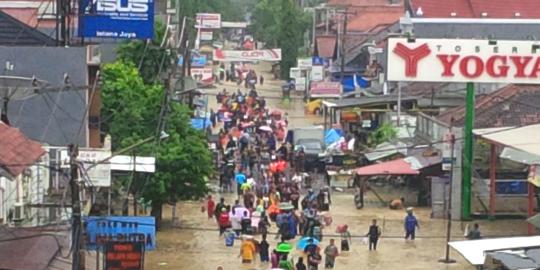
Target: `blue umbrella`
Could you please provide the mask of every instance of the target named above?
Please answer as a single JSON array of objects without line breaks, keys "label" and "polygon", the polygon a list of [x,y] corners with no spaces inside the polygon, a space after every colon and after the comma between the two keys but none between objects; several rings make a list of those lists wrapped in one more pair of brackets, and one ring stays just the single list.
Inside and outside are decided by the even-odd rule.
[{"label": "blue umbrella", "polygon": [[310,237],[305,237],[301,239],[297,242],[297,249],[304,250],[305,248],[309,243],[309,239],[311,239],[313,240],[313,244],[318,245],[319,243],[319,242],[316,238]]}]

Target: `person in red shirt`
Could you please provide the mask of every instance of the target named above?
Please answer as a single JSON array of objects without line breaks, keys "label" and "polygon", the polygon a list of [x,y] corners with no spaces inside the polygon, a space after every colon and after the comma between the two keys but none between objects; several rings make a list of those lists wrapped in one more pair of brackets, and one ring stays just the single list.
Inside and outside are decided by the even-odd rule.
[{"label": "person in red shirt", "polygon": [[215,202],[210,194],[207,199],[207,214],[209,219],[213,218],[215,210]]},{"label": "person in red shirt", "polygon": [[230,225],[229,215],[226,208],[222,208],[221,211],[221,213],[218,219],[218,221],[220,236],[221,236]]}]

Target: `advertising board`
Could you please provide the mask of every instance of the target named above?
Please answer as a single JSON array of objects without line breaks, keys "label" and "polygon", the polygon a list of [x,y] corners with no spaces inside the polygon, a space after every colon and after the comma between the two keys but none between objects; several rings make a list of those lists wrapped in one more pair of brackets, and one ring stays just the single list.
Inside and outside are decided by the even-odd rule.
[{"label": "advertising board", "polygon": [[342,93],[342,87],[340,83],[338,82],[313,82],[311,85],[310,91],[310,95],[312,98],[321,97],[321,98],[326,97],[340,97]]},{"label": "advertising board", "polygon": [[144,262],[144,247],[143,243],[133,242],[108,242],[105,246],[105,270],[142,270]]},{"label": "advertising board", "polygon": [[322,81],[324,78],[324,71],[323,66],[313,66],[311,70],[311,80],[314,81]]},{"label": "advertising board", "polygon": [[217,13],[197,13],[196,16],[196,23],[195,27],[197,28],[212,29],[220,29],[221,27],[221,14]]},{"label": "advertising board", "polygon": [[[205,55],[192,55],[191,58],[191,66],[194,67],[204,67],[207,63],[207,56]],[[184,57],[180,56],[178,61],[178,65],[183,65],[183,58]]]},{"label": "advertising board", "polygon": [[540,44],[536,41],[519,41],[499,40],[495,41],[463,39],[417,39],[412,41],[402,38],[391,38],[388,42],[388,81],[455,82],[507,83],[540,84]]},{"label": "advertising board", "polygon": [[89,250],[95,250],[106,245],[108,242],[131,243],[142,243],[145,250],[154,250],[156,246],[155,220],[154,217],[146,216],[90,216],[85,218],[84,217],[85,229],[85,238],[86,248]]},{"label": "advertising board", "polygon": [[281,49],[252,50],[247,51],[231,50],[225,50],[215,49],[213,52],[213,60],[216,61],[281,61]]},{"label": "advertising board", "polygon": [[[111,166],[110,161],[100,163],[100,161],[110,158],[112,154],[111,151],[102,150],[94,149],[81,149],[76,159],[82,162],[82,166],[86,169],[81,172],[82,177],[90,182],[93,186],[98,187],[111,187]],[[67,150],[60,151],[60,156],[63,168],[69,168],[70,157],[69,156]],[[98,166],[94,164],[99,163]]]},{"label": "advertising board", "polygon": [[79,17],[79,24],[78,26],[79,36],[86,37],[111,38],[142,39],[151,39],[154,35],[154,0],[82,0],[79,12],[84,15]]}]

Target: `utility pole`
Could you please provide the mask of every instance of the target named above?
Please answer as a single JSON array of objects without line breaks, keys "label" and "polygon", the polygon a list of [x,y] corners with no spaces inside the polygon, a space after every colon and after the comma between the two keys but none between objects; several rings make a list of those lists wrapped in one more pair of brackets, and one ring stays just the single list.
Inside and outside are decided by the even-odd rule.
[{"label": "utility pole", "polygon": [[452,196],[453,174],[454,162],[455,136],[452,132],[452,126],[450,126],[450,142],[451,154],[450,156],[451,162],[449,174],[449,194],[447,212],[446,245],[445,254],[445,258],[439,260],[439,262],[448,264],[457,262],[450,258],[450,248],[449,244],[451,237],[451,227],[452,223],[451,221],[452,217],[451,213],[452,209]]},{"label": "utility pole", "polygon": [[76,270],[80,269],[81,260],[80,251],[80,239],[82,226],[81,225],[81,209],[79,193],[78,178],[78,165],[76,164],[76,160],[78,156],[78,146],[74,144],[70,144],[68,147],[70,159],[70,186],[71,192],[72,214],[72,270]]},{"label": "utility pole", "polygon": [[[341,63],[340,82],[342,83],[344,78],[345,64],[345,55],[346,57],[345,48],[346,36],[347,32],[348,16],[349,15],[348,8],[347,9],[346,7],[345,12],[341,13],[344,15],[344,19],[343,28],[341,32],[341,53],[340,55],[341,59]],[[353,14],[357,14],[355,13],[350,13]]]}]

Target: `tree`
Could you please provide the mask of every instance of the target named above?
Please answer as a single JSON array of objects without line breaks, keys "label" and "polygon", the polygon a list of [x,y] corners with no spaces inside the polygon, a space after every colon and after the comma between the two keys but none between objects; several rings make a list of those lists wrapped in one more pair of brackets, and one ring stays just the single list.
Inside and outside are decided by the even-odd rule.
[{"label": "tree", "polygon": [[374,147],[384,142],[387,142],[396,138],[397,138],[398,131],[397,130],[392,124],[388,123],[384,123],[376,130],[372,133],[371,133],[369,137],[370,145]]},{"label": "tree", "polygon": [[257,3],[253,12],[251,30],[254,34],[256,39],[265,42],[267,47],[272,47],[279,46],[282,50],[282,59],[280,66],[282,78],[289,79],[289,68],[295,66],[299,48],[303,45],[303,36],[309,25],[310,21],[310,17],[296,5],[294,0],[279,0],[279,3],[275,0],[262,0]]},{"label": "tree", "polygon": [[151,84],[157,81],[162,73],[168,70],[173,62],[174,64],[175,54],[165,48],[160,47],[162,41],[165,34],[165,26],[157,20],[155,26],[155,37],[151,41],[133,40],[123,43],[117,48],[118,59],[124,62],[131,62],[137,67],[144,82],[148,84]]},{"label": "tree", "polygon": [[[185,105],[175,103],[168,106],[168,114],[165,131],[169,134],[169,138],[159,143],[150,143],[142,145],[136,150],[139,155],[152,155],[156,157],[156,172],[149,177],[138,177],[138,186],[143,199],[152,204],[152,215],[156,217],[158,228],[161,220],[161,210],[163,204],[177,200],[202,198],[207,191],[206,180],[212,172],[212,157],[202,133],[192,128],[190,124],[190,111]],[[105,65],[102,70],[103,81],[102,92],[102,116],[109,121],[103,130],[111,135],[113,151],[132,145],[146,138],[157,135],[156,124],[160,115],[161,105],[165,92],[163,86],[159,84],[145,84],[134,64],[129,62],[118,61],[114,63]]]}]

